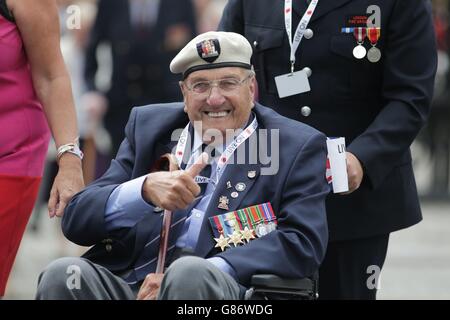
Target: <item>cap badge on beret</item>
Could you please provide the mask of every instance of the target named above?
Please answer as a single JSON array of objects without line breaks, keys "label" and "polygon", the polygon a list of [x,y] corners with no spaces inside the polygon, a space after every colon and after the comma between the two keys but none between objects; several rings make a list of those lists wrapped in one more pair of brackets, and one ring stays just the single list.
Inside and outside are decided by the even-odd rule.
[{"label": "cap badge on beret", "polygon": [[207,39],[197,43],[197,50],[198,54],[201,58],[207,62],[211,63],[215,61],[219,56],[221,51],[220,45],[218,39]]}]

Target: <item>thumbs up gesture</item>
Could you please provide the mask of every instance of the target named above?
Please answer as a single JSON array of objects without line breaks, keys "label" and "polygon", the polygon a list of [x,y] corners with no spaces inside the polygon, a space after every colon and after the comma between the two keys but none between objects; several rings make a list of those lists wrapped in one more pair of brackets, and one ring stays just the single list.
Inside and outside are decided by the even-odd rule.
[{"label": "thumbs up gesture", "polygon": [[142,195],[145,200],[153,205],[158,206],[166,210],[173,211],[185,208],[194,201],[195,197],[199,194],[201,189],[195,181],[195,177],[199,174],[208,163],[208,157],[206,153],[202,153],[200,157],[196,161],[187,171],[178,170],[169,172],[167,171],[159,171],[148,174],[144,182],[142,189]]}]

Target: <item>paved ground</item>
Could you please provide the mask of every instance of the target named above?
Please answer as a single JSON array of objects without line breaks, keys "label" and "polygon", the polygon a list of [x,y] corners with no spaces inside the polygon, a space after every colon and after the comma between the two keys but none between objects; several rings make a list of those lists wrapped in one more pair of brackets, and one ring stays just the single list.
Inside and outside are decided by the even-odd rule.
[{"label": "paved ground", "polygon": [[383,299],[450,299],[450,205],[441,203],[426,203],[422,205],[424,216],[424,220],[416,226],[392,234],[387,258],[384,270],[381,277],[381,287],[378,298]]},{"label": "paved ground", "polygon": [[[436,203],[423,203],[424,221],[414,227],[394,233],[391,237],[390,245],[385,267],[381,275],[379,299],[450,299],[450,204]],[[69,244],[59,233],[59,220],[50,220],[43,214],[39,220],[41,224],[40,232],[34,233],[29,230],[26,234],[21,245],[5,299],[33,299],[35,292],[36,282],[40,271],[52,260],[60,256],[72,255],[77,256],[83,249]]]}]

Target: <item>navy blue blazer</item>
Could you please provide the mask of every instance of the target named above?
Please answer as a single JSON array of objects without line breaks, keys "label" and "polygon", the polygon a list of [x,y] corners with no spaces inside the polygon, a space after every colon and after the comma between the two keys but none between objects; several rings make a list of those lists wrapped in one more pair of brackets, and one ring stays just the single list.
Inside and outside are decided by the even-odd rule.
[{"label": "navy blue blazer", "polygon": [[[259,124],[256,134],[264,129],[271,133],[271,129],[279,129],[279,171],[274,175],[261,175],[264,160],[253,164],[227,165],[207,209],[195,254],[201,257],[221,256],[234,268],[241,284],[248,285],[251,275],[259,273],[272,273],[288,278],[309,276],[315,272],[324,257],[328,235],[325,207],[325,199],[330,190],[325,179],[326,145],[324,135],[311,127],[285,118],[268,108],[257,104],[253,110]],[[172,103],[133,108],[125,131],[126,137],[110,167],[102,177],[74,196],[65,211],[62,221],[62,229],[68,239],[83,246],[95,246],[84,256],[114,272],[119,272],[132,268],[147,242],[160,233],[162,220],[161,213],[151,213],[131,228],[127,228],[110,233],[105,228],[105,206],[112,191],[120,184],[148,173],[160,156],[170,151],[176,142],[171,141],[172,131],[185,127],[189,120],[183,109],[183,103]],[[212,229],[207,218],[212,216],[270,201],[278,220],[278,229],[243,246],[227,249],[224,253],[216,248]],[[236,199],[231,198],[226,186],[227,180],[234,184],[244,182],[247,186]],[[229,211],[217,208],[219,196],[229,196]],[[250,179],[247,171],[256,171],[256,177]],[[187,214],[182,211],[174,211],[175,218],[181,214]],[[238,148],[250,148],[247,142]],[[156,257],[158,253],[156,247],[151,255]],[[178,234],[171,232],[171,237],[177,238]],[[257,150],[247,150],[254,154]]]},{"label": "navy blue blazer", "polygon": [[[254,48],[252,59],[259,87],[259,101],[286,117],[306,123],[331,137],[345,136],[348,150],[357,156],[364,168],[365,176],[359,189],[347,196],[331,194],[327,200],[327,212],[331,241],[355,239],[384,234],[413,225],[421,220],[421,213],[412,166],[409,147],[424,124],[429,113],[437,61],[430,2],[426,0],[320,0],[308,26],[314,33],[311,39],[303,38],[296,54],[296,71],[308,67],[313,71],[309,79],[311,88],[310,92],[279,99],[273,77],[290,72],[290,49],[284,22],[284,0],[229,0],[218,29],[237,32],[245,36]],[[352,52],[357,43],[352,33],[341,33],[343,27],[355,27],[351,17],[371,16],[365,12],[371,4],[380,7],[381,36],[376,46],[382,51],[382,59],[376,63],[369,62],[367,58],[359,60],[354,57]],[[295,0],[293,4],[293,28],[294,32],[307,7],[307,0]],[[301,112],[304,106],[310,107],[311,113]],[[364,43],[367,50],[372,46],[367,38]]]}]

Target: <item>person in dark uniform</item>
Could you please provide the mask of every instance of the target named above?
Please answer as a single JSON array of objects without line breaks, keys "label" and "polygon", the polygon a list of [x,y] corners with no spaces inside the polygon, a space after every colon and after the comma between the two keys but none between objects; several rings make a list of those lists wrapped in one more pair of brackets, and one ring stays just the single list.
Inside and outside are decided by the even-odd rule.
[{"label": "person in dark uniform", "polygon": [[[132,107],[145,104],[178,101],[182,98],[177,85],[177,78],[168,71],[167,65],[176,54],[196,33],[194,8],[191,0],[99,0],[98,5],[98,13],[92,29],[86,51],[85,78],[87,86],[91,92],[87,95],[89,99],[86,103],[98,109],[104,109],[101,104],[108,104],[104,124],[112,139],[113,149],[112,156],[116,153],[123,138],[123,130]],[[98,46],[103,43],[110,43],[112,55],[112,67],[111,86],[105,94],[106,100],[102,99],[103,94],[96,86],[95,80],[98,68],[97,51]]]},{"label": "person in dark uniform", "polygon": [[[423,0],[318,0],[275,1],[271,0],[229,0],[218,29],[242,33],[254,47],[253,61],[259,88],[259,102],[273,107],[277,112],[315,127],[330,137],[345,137],[347,144],[347,165],[349,192],[345,194],[330,194],[327,200],[327,211],[330,239],[325,259],[320,269],[320,297],[324,299],[375,299],[378,277],[386,257],[389,233],[417,224],[422,218],[411,161],[410,146],[428,117],[436,67],[436,53],[430,2]],[[294,76],[288,76],[293,70]]]}]

